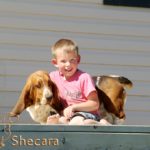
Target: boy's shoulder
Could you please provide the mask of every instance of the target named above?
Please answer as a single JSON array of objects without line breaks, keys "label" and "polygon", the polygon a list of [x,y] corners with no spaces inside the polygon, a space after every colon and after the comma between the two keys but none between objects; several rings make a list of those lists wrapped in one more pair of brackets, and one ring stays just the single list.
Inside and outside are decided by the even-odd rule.
[{"label": "boy's shoulder", "polygon": [[56,71],[52,71],[49,73],[50,77],[54,77],[59,76],[59,71],[55,70]]},{"label": "boy's shoulder", "polygon": [[90,74],[81,70],[78,70],[78,75],[81,76],[79,77],[84,79],[87,78],[92,78]]},{"label": "boy's shoulder", "polygon": [[53,70],[55,71],[52,71],[48,74],[57,74],[58,72],[58,70]]}]

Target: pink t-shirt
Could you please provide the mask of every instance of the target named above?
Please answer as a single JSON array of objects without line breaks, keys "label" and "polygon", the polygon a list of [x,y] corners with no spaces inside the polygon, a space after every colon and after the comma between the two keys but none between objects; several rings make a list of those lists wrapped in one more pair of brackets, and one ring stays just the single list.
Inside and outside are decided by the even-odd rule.
[{"label": "pink t-shirt", "polygon": [[81,71],[82,70],[77,70],[77,71],[69,80],[65,80],[62,75],[61,75],[59,71],[54,71],[50,73],[50,77],[53,82],[55,82],[59,90],[59,92],[62,102],[65,108],[66,107],[70,105],[87,101],[87,97],[92,91],[96,91],[94,83],[90,75],[86,73]]}]

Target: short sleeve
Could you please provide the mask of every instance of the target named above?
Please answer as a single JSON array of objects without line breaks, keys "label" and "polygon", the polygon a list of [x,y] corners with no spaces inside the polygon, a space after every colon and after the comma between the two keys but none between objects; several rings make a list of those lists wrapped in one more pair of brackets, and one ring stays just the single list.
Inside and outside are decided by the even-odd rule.
[{"label": "short sleeve", "polygon": [[91,92],[96,91],[94,82],[92,78],[89,74],[85,73],[83,75],[82,73],[81,80],[81,89],[85,97],[89,97],[88,96]]}]

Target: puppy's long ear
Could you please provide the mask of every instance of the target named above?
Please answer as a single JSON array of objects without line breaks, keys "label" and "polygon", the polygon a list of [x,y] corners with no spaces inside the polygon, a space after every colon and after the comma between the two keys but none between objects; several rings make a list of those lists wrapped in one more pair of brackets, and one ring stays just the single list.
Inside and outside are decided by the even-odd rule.
[{"label": "puppy's long ear", "polygon": [[52,86],[53,100],[51,102],[51,106],[59,112],[61,112],[63,110],[63,106],[60,100],[59,95],[59,91],[55,83],[51,81],[52,82]]},{"label": "puppy's long ear", "polygon": [[25,85],[22,91],[18,100],[16,104],[12,110],[9,114],[11,117],[15,117],[21,114],[27,106],[26,101],[27,103],[27,100],[29,97],[30,92],[31,82],[28,80]]}]

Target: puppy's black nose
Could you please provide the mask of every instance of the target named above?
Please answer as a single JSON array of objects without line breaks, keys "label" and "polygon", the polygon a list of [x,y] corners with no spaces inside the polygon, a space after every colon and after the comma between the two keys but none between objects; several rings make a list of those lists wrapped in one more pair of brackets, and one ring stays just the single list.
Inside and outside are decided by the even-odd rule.
[{"label": "puppy's black nose", "polygon": [[54,111],[50,111],[50,115],[53,115],[58,114]]},{"label": "puppy's black nose", "polygon": [[46,97],[47,100],[51,100],[53,97],[53,95]]}]

